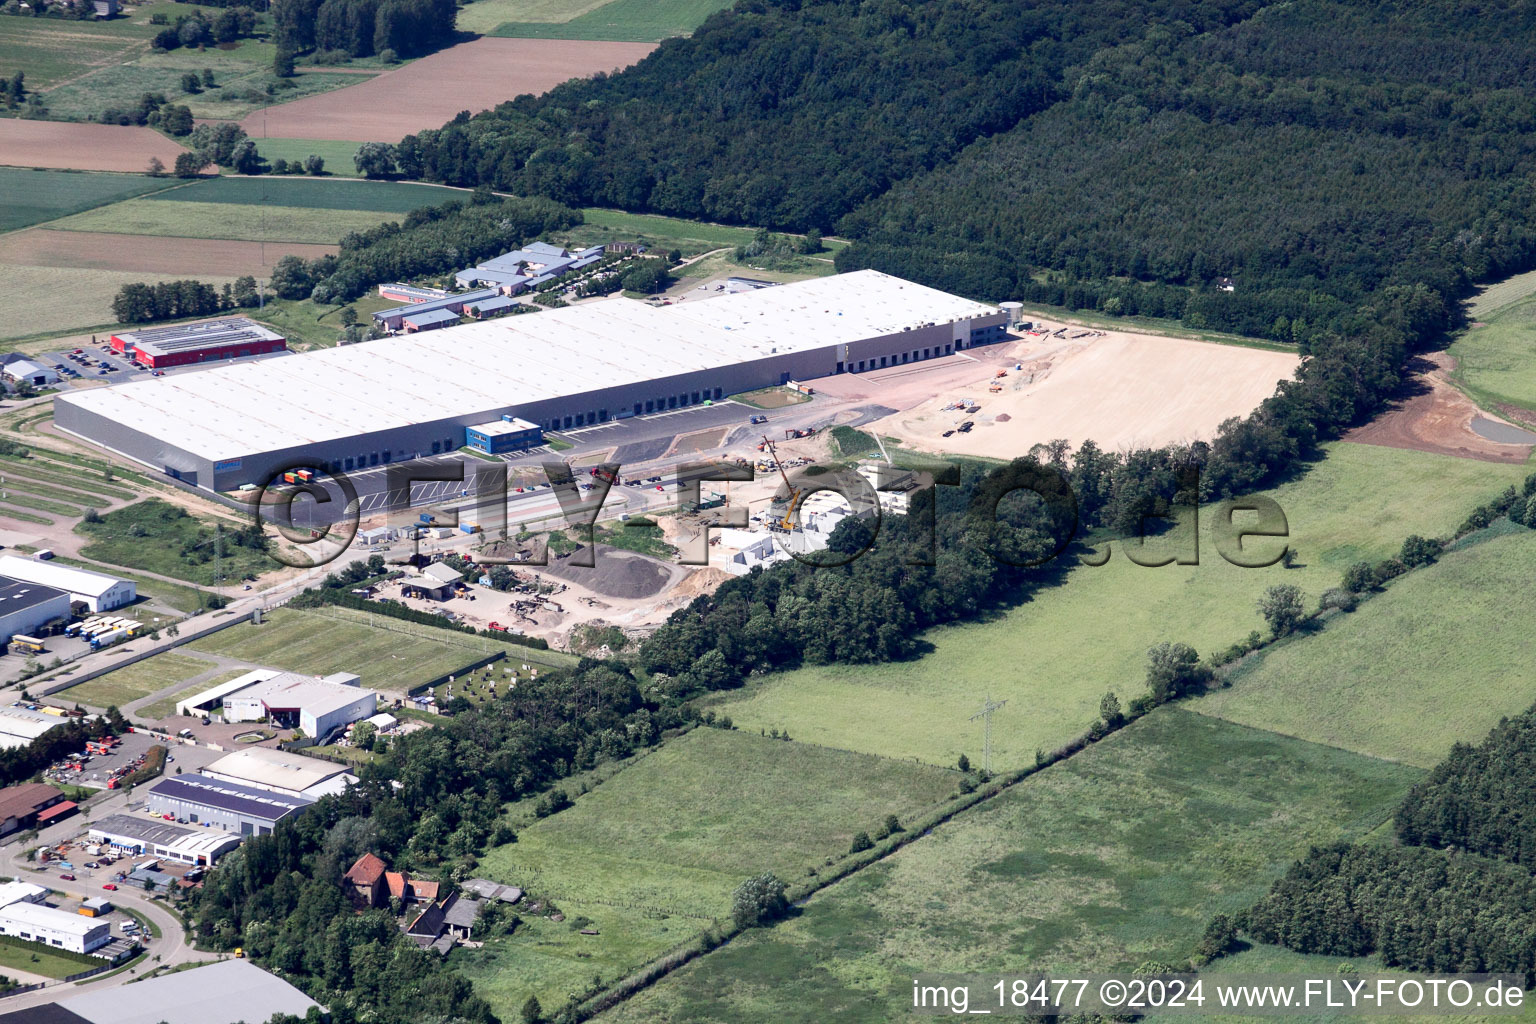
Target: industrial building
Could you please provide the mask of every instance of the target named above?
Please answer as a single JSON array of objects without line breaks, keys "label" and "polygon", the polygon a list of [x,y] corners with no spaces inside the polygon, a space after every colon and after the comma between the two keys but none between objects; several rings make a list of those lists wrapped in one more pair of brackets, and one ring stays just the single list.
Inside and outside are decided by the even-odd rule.
[{"label": "industrial building", "polygon": [[35,740],[53,729],[63,725],[68,719],[61,714],[50,714],[19,705],[0,706],[0,749],[28,746]]},{"label": "industrial building", "polygon": [[269,834],[279,822],[303,812],[314,802],[311,798],[273,792],[208,777],[195,772],[162,779],[148,792],[146,807],[153,814],[171,814],[176,818],[246,836]]},{"label": "industrial building", "polygon": [[[66,800],[64,792],[43,783],[25,783],[0,789],[0,837],[16,831],[32,828],[42,821],[51,821],[75,809],[76,803]],[[53,725],[61,724],[62,719],[53,718]],[[0,742],[0,747],[12,745]]]},{"label": "industrial building", "polygon": [[337,673],[321,678],[269,669],[256,669],[179,701],[176,710],[182,716],[214,711],[227,723],[267,721],[280,728],[298,729],[308,736],[319,739],[340,728],[373,715],[377,709],[377,694],[359,687],[360,677],[351,673]]},{"label": "industrial building", "polygon": [[502,419],[466,428],[466,441],[468,446],[489,454],[501,454],[524,450],[540,445],[544,442],[543,432],[539,425],[517,417],[507,416]]},{"label": "industrial building", "polygon": [[303,1020],[318,1004],[297,988],[244,959],[229,959],[122,985],[115,985],[74,995],[64,995],[57,1001],[10,1014],[0,1013],[0,1024],[206,1024],[255,1024],[282,1013]]},{"label": "industrial building", "polygon": [[63,395],[54,400],[56,426],[196,486],[224,492],[269,481],[275,470],[301,463],[345,472],[455,450],[465,444],[467,428],[511,415],[553,431],[677,409],[767,386],[926,360],[1003,339],[1006,314],[999,309],[873,271],[863,271],[661,307],[615,298],[396,338]]},{"label": "industrial building", "polygon": [[377,292],[381,297],[404,303],[417,303],[447,297],[450,293],[443,289],[408,285],[403,283],[387,283],[378,285]]},{"label": "industrial building", "polygon": [[[0,644],[8,643],[14,635],[31,635],[42,630],[47,624],[57,621],[62,627],[70,618],[71,595],[62,590],[0,575]],[[18,561],[30,561],[25,559],[14,559]]]},{"label": "industrial building", "polygon": [[455,275],[456,283],[461,287],[491,287],[510,297],[556,279],[565,274],[582,270],[598,262],[604,256],[604,247],[599,245],[575,252],[548,243],[534,242],[514,251],[503,254]]},{"label": "industrial building", "polygon": [[251,747],[228,754],[203,768],[201,774],[211,779],[231,782],[274,793],[317,799],[321,796],[342,792],[346,786],[358,782],[357,777],[347,772],[345,766],[284,751],[261,747]]},{"label": "industrial building", "polygon": [[24,901],[20,901],[0,908],[0,934],[59,948],[76,953],[89,953],[111,940],[109,923],[54,908]]},{"label": "industrial building", "polygon": [[51,367],[16,353],[6,354],[0,364],[0,375],[13,384],[26,384],[37,387],[47,386],[61,381],[61,375]]},{"label": "industrial building", "polygon": [[0,576],[66,592],[72,602],[84,603],[90,612],[102,612],[125,606],[136,600],[136,584],[132,581],[59,563],[14,555],[0,556]]},{"label": "industrial building", "polygon": [[212,866],[220,856],[239,845],[240,836],[188,827],[158,818],[144,818],[115,813],[92,823],[89,828],[89,835],[92,839],[133,855],[147,854],[159,858],[193,866]]},{"label": "industrial building", "polygon": [[371,315],[377,325],[391,332],[397,332],[406,329],[405,318],[412,318],[418,323],[424,322],[423,318],[428,314],[441,312],[449,315],[454,322],[463,314],[465,306],[494,298],[499,294],[495,288],[486,288],[478,290],[445,295],[439,298],[427,298],[419,300],[410,300],[408,304],[379,311]]},{"label": "industrial building", "polygon": [[147,329],[113,335],[110,340],[111,350],[150,369],[158,369],[286,351],[286,339],[247,318],[241,317]]}]

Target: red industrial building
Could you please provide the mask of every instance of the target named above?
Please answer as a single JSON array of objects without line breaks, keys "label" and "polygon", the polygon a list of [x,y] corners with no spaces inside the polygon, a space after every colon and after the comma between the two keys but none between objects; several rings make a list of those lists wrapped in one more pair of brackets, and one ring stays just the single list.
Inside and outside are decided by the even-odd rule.
[{"label": "red industrial building", "polygon": [[150,369],[158,369],[286,351],[286,339],[247,318],[231,318],[140,330],[113,335],[109,341],[113,351]]}]

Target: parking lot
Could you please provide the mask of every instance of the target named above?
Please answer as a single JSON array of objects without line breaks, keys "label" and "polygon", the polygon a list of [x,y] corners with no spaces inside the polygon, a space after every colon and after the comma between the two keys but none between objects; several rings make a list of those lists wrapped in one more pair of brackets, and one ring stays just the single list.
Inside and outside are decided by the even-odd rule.
[{"label": "parking lot", "polygon": [[[104,340],[95,345],[40,353],[34,357],[36,361],[59,372],[66,382],[82,382],[95,381],[112,384],[117,384],[209,369],[208,364],[196,364],[153,371],[136,363],[128,357],[115,353]],[[217,365],[283,356],[290,353],[272,353],[243,359],[220,360]]]}]

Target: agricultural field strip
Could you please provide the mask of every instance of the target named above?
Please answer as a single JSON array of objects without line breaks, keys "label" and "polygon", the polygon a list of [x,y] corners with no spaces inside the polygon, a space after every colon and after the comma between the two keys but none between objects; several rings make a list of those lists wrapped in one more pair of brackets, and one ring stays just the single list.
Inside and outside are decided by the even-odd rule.
[{"label": "agricultural field strip", "polygon": [[136,175],[108,172],[71,172],[27,169],[16,167],[0,167],[0,193],[6,197],[0,208],[0,232],[13,230],[83,212],[98,206],[114,203],[167,187],[164,183]]},{"label": "agricultural field strip", "polygon": [[42,225],[50,230],[108,233],[125,237],[148,236],[335,245],[347,232],[363,231],[400,216],[394,212],[345,209],[319,211],[310,207],[193,202],[161,202],[130,200],[67,217]]},{"label": "agricultural field strip", "polygon": [[17,470],[11,463],[0,461],[0,478],[4,479],[8,491],[17,489],[44,497],[52,497],[72,501],[106,504],[115,499],[121,501],[130,500],[136,496],[132,492],[99,490],[89,492],[73,487],[61,487],[59,477]]}]

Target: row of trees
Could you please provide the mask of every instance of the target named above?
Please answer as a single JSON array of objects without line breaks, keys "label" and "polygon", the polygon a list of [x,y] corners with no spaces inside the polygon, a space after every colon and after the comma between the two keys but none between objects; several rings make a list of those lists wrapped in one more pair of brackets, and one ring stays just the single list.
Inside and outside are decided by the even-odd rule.
[{"label": "row of trees", "polygon": [[153,37],[152,45],[156,50],[168,51],[183,47],[203,48],[212,45],[234,42],[239,39],[253,36],[256,30],[257,14],[250,6],[227,6],[211,19],[199,10],[178,16],[175,22],[162,29]]},{"label": "row of trees", "polygon": [[256,307],[259,301],[257,283],[254,277],[242,276],[231,285],[226,283],[221,290],[207,283],[189,279],[152,284],[138,282],[123,285],[111,303],[116,322],[134,324],[190,317],[209,316],[234,309]]},{"label": "row of trees", "polygon": [[339,51],[355,58],[388,52],[403,57],[417,56],[452,42],[456,9],[453,0],[296,0],[273,8],[274,40],[280,53],[291,55],[312,51]]}]

